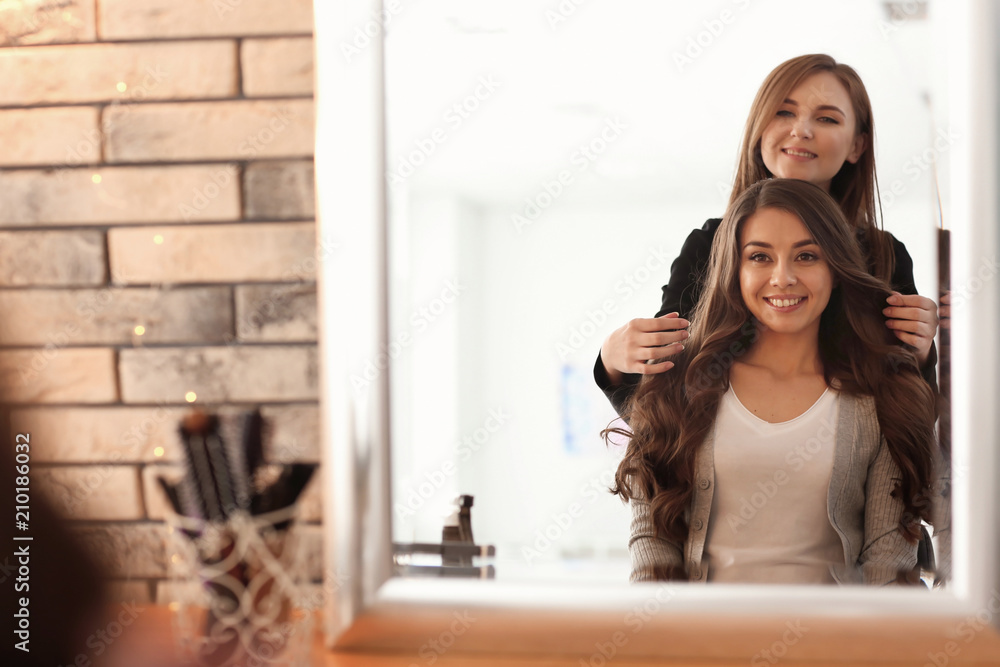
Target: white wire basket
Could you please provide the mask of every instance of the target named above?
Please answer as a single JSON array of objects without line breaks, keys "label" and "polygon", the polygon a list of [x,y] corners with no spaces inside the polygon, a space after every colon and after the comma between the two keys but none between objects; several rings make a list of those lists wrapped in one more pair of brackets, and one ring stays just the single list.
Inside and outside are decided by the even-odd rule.
[{"label": "white wire basket", "polygon": [[313,638],[314,611],[304,601],[305,564],[304,551],[296,515],[297,504],[283,510],[255,516],[239,511],[224,522],[209,522],[167,512],[169,568],[171,583],[168,601],[175,633],[182,658],[192,664],[219,667],[293,666],[308,664]]}]

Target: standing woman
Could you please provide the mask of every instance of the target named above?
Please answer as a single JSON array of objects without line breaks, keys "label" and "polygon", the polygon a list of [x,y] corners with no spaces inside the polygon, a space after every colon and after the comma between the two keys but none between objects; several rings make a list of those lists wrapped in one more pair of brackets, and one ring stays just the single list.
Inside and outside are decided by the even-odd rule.
[{"label": "standing woman", "polygon": [[[877,185],[873,147],[874,129],[871,106],[866,90],[856,71],[824,54],[798,56],[781,64],[770,73],[758,91],[747,120],[730,205],[752,184],[771,177],[804,180],[819,186],[838,201],[847,223],[860,240],[870,274],[889,283],[893,290],[884,303],[885,326],[916,355],[923,375],[934,388],[936,356],[932,345],[937,325],[936,303],[916,294],[912,260],[903,244],[876,226]],[[669,283],[663,287],[663,303],[655,318],[636,318],[612,333],[604,342],[594,370],[595,379],[620,414],[642,375],[659,374],[675,366],[670,359],[679,352],[688,336],[688,320],[698,302],[712,241],[721,221],[710,218],[701,229],[692,231],[671,268]]]},{"label": "standing woman", "polygon": [[931,521],[935,470],[934,393],[920,375],[914,352],[899,345],[883,324],[882,303],[891,293],[887,283],[869,274],[859,244],[834,200],[818,187],[799,180],[775,179],[754,183],[737,198],[718,227],[703,294],[694,311],[691,335],[672,372],[645,376],[631,398],[624,415],[631,428],[605,430],[629,438],[613,491],[632,503],[632,580],[681,579],[743,583],[886,584],[913,582],[922,520]]}]

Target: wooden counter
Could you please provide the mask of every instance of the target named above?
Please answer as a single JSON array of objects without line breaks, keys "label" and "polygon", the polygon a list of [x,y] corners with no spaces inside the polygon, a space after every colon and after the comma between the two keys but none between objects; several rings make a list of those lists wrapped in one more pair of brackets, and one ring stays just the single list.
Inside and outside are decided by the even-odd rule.
[{"label": "wooden counter", "polygon": [[[794,660],[789,657],[752,660],[644,660],[615,656],[604,662],[599,654],[592,656],[504,656],[462,653],[456,650],[447,651],[439,655],[419,655],[415,652],[388,654],[336,652],[325,649],[320,631],[321,623],[317,622],[310,665],[317,667],[475,667],[616,667],[648,667],[652,665],[674,665],[678,667],[768,667],[775,665],[790,667],[865,667],[862,663],[853,662],[849,665],[838,660],[808,661]],[[142,607],[135,621],[112,647],[103,661],[94,663],[100,667],[175,667],[180,664],[173,637],[170,612],[163,606]],[[983,633],[954,656],[939,653],[918,664],[911,662],[870,663],[880,665],[945,667],[951,665],[1000,666],[1000,640],[989,633]],[[891,656],[891,647],[880,647]],[[723,633],[719,642],[727,641]]]}]

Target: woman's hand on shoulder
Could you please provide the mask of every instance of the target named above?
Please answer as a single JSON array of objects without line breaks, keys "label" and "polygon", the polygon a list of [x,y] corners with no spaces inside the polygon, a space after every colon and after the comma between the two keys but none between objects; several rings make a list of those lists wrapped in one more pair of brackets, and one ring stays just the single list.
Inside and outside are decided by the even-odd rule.
[{"label": "woman's hand on shoulder", "polygon": [[690,323],[675,312],[656,318],[636,318],[611,333],[601,347],[601,359],[609,378],[614,385],[620,384],[624,373],[655,374],[669,370],[675,364],[668,358],[675,355],[683,349],[683,342],[688,336],[686,329]]},{"label": "woman's hand on shoulder", "polygon": [[921,367],[928,361],[931,345],[936,335],[938,323],[937,305],[933,300],[919,295],[905,295],[895,292],[886,299],[889,305],[882,312],[888,318],[886,324],[900,341],[914,348],[914,352]]}]

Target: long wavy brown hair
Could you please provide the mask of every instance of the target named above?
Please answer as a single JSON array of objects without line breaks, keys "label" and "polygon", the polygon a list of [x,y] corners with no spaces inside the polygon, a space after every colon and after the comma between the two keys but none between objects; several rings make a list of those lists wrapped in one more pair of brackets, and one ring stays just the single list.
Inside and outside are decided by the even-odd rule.
[{"label": "long wavy brown hair", "polygon": [[780,209],[798,216],[822,250],[832,274],[834,287],[819,326],[819,351],[827,384],[846,394],[874,396],[879,427],[900,473],[893,495],[900,498],[905,508],[898,529],[914,543],[920,536],[920,519],[930,520],[934,402],[933,392],[921,376],[914,354],[899,344],[885,324],[882,310],[891,288],[867,272],[860,247],[833,199],[818,186],[794,179],[772,179],[751,185],[730,206],[715,236],[704,291],[691,319],[690,336],[670,372],[644,376],[622,414],[631,429],[608,428],[601,433],[607,438],[614,434],[628,438],[626,453],[618,468],[612,492],[625,499],[648,499],[658,536],[683,544],[688,534],[688,514],[692,500],[695,455],[713,426],[720,400],[729,387],[729,367],[756,342],[757,325],[740,293],[741,250],[738,243],[743,225],[754,212],[766,208]]},{"label": "long wavy brown hair", "polygon": [[750,110],[737,163],[735,182],[729,204],[733,204],[743,191],[752,184],[773,176],[764,164],[761,152],[761,139],[764,131],[792,90],[808,77],[821,72],[832,73],[845,88],[851,100],[855,119],[855,136],[864,136],[865,148],[856,163],[845,162],[831,182],[830,193],[839,204],[847,222],[864,238],[868,270],[873,275],[889,283],[894,267],[894,253],[889,235],[880,229],[876,220],[877,184],[874,150],[874,125],[871,103],[864,85],[856,71],[825,54],[810,54],[793,58],[780,64],[766,78],[759,89]]}]

